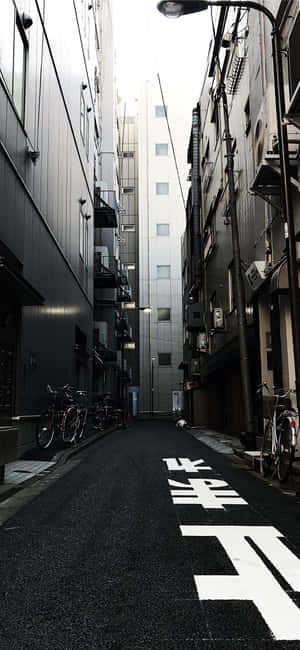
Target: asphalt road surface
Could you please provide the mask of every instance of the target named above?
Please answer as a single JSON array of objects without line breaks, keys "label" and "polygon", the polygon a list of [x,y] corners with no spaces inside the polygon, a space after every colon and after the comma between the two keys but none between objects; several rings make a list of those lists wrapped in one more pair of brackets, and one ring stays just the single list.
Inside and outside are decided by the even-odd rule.
[{"label": "asphalt road surface", "polygon": [[299,501],[297,497],[285,495],[254,476],[230,457],[215,452],[172,424],[154,421],[138,423],[126,430],[112,433],[84,452],[81,462],[3,524],[0,531],[0,649],[33,650],[108,650],[237,649],[300,648],[300,538]]}]

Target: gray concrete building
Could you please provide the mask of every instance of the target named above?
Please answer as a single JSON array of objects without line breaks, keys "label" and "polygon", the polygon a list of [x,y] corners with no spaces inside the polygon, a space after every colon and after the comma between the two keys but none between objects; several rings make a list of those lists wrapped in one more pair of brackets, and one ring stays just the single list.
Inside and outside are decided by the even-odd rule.
[{"label": "gray concrete building", "polygon": [[[268,407],[268,396],[264,395],[261,405],[255,399],[257,385],[265,381],[272,387],[295,388],[295,372],[287,272],[287,255],[282,214],[280,172],[271,50],[270,24],[257,11],[243,12],[224,8],[216,13],[216,41],[211,44],[204,82],[196,112],[198,116],[198,137],[190,140],[189,155],[193,181],[187,208],[187,226],[183,243],[184,321],[184,362],[186,415],[192,422],[224,427],[233,432],[242,432],[245,427],[239,356],[236,292],[233,270],[233,255],[231,233],[231,207],[228,186],[227,164],[224,137],[224,117],[219,92],[220,77],[225,81],[229,107],[229,116],[234,158],[235,193],[246,304],[248,349],[255,430],[259,430]],[[270,6],[280,22],[283,46],[289,54],[284,60],[284,89],[287,109],[290,113],[288,131],[296,237],[299,242],[300,219],[298,182],[300,134],[295,101],[300,80],[296,41],[299,36],[299,2],[291,2],[287,12],[287,3],[273,1]],[[199,171],[200,204],[198,208],[200,251],[196,261],[193,253],[194,211],[195,164]],[[296,242],[298,262],[300,248]],[[220,61],[220,70],[217,64],[217,55]],[[290,402],[295,405],[293,395]]]},{"label": "gray concrete building", "polygon": [[[140,377],[141,389],[140,410],[146,414],[163,414],[172,412],[172,393],[182,389],[181,374],[178,368],[182,358],[181,266],[180,261],[180,239],[184,226],[184,209],[172,154],[172,150],[164,108],[157,78],[153,77],[145,83],[142,94],[139,109],[139,232],[140,305],[152,307],[151,314],[140,314]],[[183,130],[177,127],[182,119],[182,112],[178,100],[178,87],[170,82],[166,89],[166,107],[178,145],[177,150],[180,151],[179,139],[183,137]],[[179,169],[183,169],[183,161],[180,156]]]},{"label": "gray concrete building", "polygon": [[[47,403],[46,384],[61,385],[67,383],[90,391],[92,387],[92,363],[93,349],[94,185],[98,178],[97,151],[102,130],[99,102],[99,26],[98,3],[83,0],[39,3],[32,0],[6,0],[2,7],[0,30],[0,166],[1,201],[0,234],[0,279],[1,287],[0,326],[1,373],[0,382],[0,417],[3,422],[17,415],[40,413]],[[22,439],[21,446],[28,443]]]}]

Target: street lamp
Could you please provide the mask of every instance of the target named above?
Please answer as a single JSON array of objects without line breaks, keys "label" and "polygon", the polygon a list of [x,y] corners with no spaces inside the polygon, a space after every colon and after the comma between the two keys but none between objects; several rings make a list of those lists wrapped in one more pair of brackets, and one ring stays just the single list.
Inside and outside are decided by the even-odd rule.
[{"label": "street lamp", "polygon": [[153,419],[154,415],[154,363],[156,359],[156,357],[152,356],[151,361],[151,416]]},{"label": "street lamp", "polygon": [[169,0],[163,0],[156,5],[158,9],[165,17],[176,18],[187,14],[204,11],[210,6],[237,7],[254,9],[264,14],[270,20],[272,27],[272,51],[276,113],[282,187],[282,194],[283,212],[286,226],[287,252],[287,260],[290,298],[295,369],[297,405],[300,409],[300,306],[298,277],[295,240],[295,233],[292,196],[292,189],[289,160],[287,125],[285,118],[285,104],[282,59],[282,49],[280,39],[280,30],[278,22],[272,12],[264,6],[251,0],[240,1],[236,0],[229,2],[225,0],[182,0],[178,2],[173,2]]}]

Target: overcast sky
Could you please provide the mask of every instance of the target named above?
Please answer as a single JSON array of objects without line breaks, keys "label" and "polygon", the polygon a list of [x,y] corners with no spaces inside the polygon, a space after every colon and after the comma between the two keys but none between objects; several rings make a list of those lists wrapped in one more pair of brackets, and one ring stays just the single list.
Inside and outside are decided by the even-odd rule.
[{"label": "overcast sky", "polygon": [[169,78],[173,76],[175,81],[181,88],[180,92],[191,96],[191,102],[194,107],[199,95],[206,65],[208,47],[212,32],[209,17],[208,11],[174,20],[166,19],[156,9],[157,0],[114,0],[115,12],[115,44],[117,59],[117,71],[119,94],[127,100],[133,97],[138,97],[139,92],[140,80],[159,72],[162,77],[167,73]]}]

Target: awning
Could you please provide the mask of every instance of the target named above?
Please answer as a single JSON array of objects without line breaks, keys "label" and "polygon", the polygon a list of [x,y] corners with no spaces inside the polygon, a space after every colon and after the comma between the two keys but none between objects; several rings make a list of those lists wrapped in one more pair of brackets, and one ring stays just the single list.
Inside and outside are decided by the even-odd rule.
[{"label": "awning", "polygon": [[44,298],[23,276],[10,268],[6,262],[5,258],[0,257],[0,287],[1,303],[12,305],[20,305],[24,306],[41,305],[44,303]]}]

